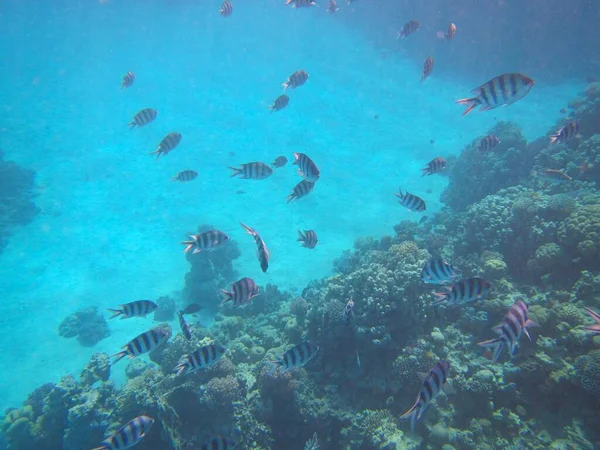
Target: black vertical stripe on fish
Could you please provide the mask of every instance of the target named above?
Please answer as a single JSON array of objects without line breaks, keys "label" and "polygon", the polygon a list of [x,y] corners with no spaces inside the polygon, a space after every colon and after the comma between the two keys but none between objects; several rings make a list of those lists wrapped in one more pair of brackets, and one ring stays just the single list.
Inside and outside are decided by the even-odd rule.
[{"label": "black vertical stripe on fish", "polygon": [[121,88],[122,89],[132,86],[135,80],[135,74],[132,72],[127,72],[124,76],[122,81]]},{"label": "black vertical stripe on fish", "polygon": [[232,3],[228,0],[224,0],[220,9],[219,12],[221,17],[227,17],[231,15],[233,11],[233,7]]},{"label": "black vertical stripe on fish", "polygon": [[302,70],[297,70],[289,76],[287,80],[283,84],[284,91],[289,87],[293,89],[302,85],[309,79],[309,75],[306,71]]},{"label": "black vertical stripe on fish", "polygon": [[151,122],[155,119],[157,115],[157,111],[151,108],[147,108],[140,111],[135,115],[129,124],[131,130],[136,126],[141,127]]},{"label": "black vertical stripe on fish", "polygon": [[269,106],[269,109],[273,112],[278,111],[284,108],[288,105],[289,101],[289,97],[287,95],[283,94],[282,94],[274,100],[273,104]]},{"label": "black vertical stripe on fish", "polygon": [[279,168],[285,166],[288,160],[285,156],[279,156],[271,163],[271,167],[274,168]]},{"label": "black vertical stripe on fish", "polygon": [[121,319],[125,319],[133,317],[144,317],[149,314],[153,312],[158,306],[153,302],[148,300],[138,300],[136,301],[121,305],[120,309],[108,309],[114,314],[109,318],[111,319],[121,315]]},{"label": "black vertical stripe on fish", "polygon": [[504,103],[505,102],[509,99],[506,87],[505,77],[500,77],[499,80],[500,91],[502,95]]},{"label": "black vertical stripe on fish", "polygon": [[181,172],[180,172],[175,176],[170,179],[174,181],[186,182],[194,180],[198,175],[197,171],[191,170],[185,170]]},{"label": "black vertical stripe on fish", "polygon": [[265,243],[257,232],[252,228],[242,223],[240,225],[245,229],[247,233],[254,237],[255,243],[257,247],[257,255],[260,265],[262,271],[266,274],[269,264],[270,254]]},{"label": "black vertical stripe on fish", "polygon": [[147,352],[159,346],[167,340],[170,336],[170,331],[163,328],[159,328],[157,327],[139,335],[123,347],[126,349],[111,356],[117,357],[116,358],[113,364],[117,362],[126,356],[131,358]]},{"label": "black vertical stripe on fish", "polygon": [[304,179],[296,185],[293,189],[291,194],[286,197],[288,203],[293,200],[297,200],[305,196],[313,190],[315,183]]},{"label": "black vertical stripe on fish", "polygon": [[230,175],[233,177],[240,175],[242,179],[246,179],[261,180],[267,178],[272,175],[273,171],[271,167],[265,163],[259,162],[249,162],[251,163],[242,164],[240,168],[232,167],[228,167],[234,172]]},{"label": "black vertical stripe on fish", "polygon": [[158,155],[156,157],[157,160],[161,155],[167,155],[171,151],[177,147],[181,141],[182,137],[181,133],[175,132],[171,132],[164,137],[158,145],[156,150],[150,153],[150,155],[154,154]]},{"label": "black vertical stripe on fish", "polygon": [[422,212],[426,210],[426,205],[423,199],[415,195],[411,194],[407,191],[404,195],[401,189],[399,189],[399,193],[394,193],[399,199],[399,203],[406,208],[412,211]]},{"label": "black vertical stripe on fish", "polygon": [[317,166],[312,159],[303,153],[294,152],[294,158],[293,165],[299,165],[298,174],[305,179],[310,182],[317,182],[320,176],[320,171]]}]

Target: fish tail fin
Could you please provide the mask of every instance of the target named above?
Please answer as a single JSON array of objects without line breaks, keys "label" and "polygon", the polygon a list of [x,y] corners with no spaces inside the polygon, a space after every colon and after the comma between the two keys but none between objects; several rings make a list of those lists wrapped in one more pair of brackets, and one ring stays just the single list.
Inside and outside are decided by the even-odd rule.
[{"label": "fish tail fin", "polygon": [[447,301],[448,295],[448,293],[446,292],[433,292],[433,293],[437,298],[437,300],[433,302],[433,304],[431,305],[435,306],[439,305]]},{"label": "fish tail fin", "polygon": [[462,113],[462,117],[470,113],[479,103],[478,98],[476,97],[470,97],[472,98],[468,98],[456,100],[456,103],[459,104],[467,105],[466,110]]},{"label": "fish tail fin", "polygon": [[171,179],[171,181],[176,182],[174,181],[179,181],[179,180],[178,176],[173,176]]},{"label": "fish tail fin", "polygon": [[186,241],[182,241],[181,244],[186,245],[184,252],[185,253],[189,252],[192,248],[194,248],[197,242],[197,238],[195,236],[191,235],[190,234],[190,238],[193,240]]},{"label": "fish tail fin", "polygon": [[229,167],[233,172],[230,176],[230,177],[234,177],[238,175],[243,174],[243,169],[233,167]]},{"label": "fish tail fin", "polygon": [[136,123],[135,122],[131,122],[127,125],[130,127],[130,131],[131,130],[136,127]]},{"label": "fish tail fin", "polygon": [[256,231],[252,228],[248,226],[243,223],[240,223],[241,226],[245,229],[247,233],[253,236],[255,236],[257,235]]},{"label": "fish tail fin", "polygon": [[550,136],[550,144],[553,144],[557,142],[559,138],[559,134],[558,133]]},{"label": "fish tail fin", "polygon": [[185,360],[187,360],[188,356],[187,354],[184,354],[180,359],[175,367],[172,372],[176,374],[178,376],[180,375],[185,371],[187,367],[185,363]]},{"label": "fish tail fin", "polygon": [[299,231],[298,229],[298,236],[299,234],[297,241],[302,242],[306,241],[305,240],[305,236],[300,229]]},{"label": "fish tail fin", "polygon": [[400,417],[401,420],[410,420],[411,432],[414,432],[414,428],[416,419],[418,412],[419,398],[417,398],[417,399],[413,406],[401,416]]},{"label": "fish tail fin", "polygon": [[502,338],[495,339],[478,343],[478,345],[491,350],[493,354],[493,362],[497,362],[501,354],[505,347],[505,343]]},{"label": "fish tail fin", "polygon": [[118,317],[118,316],[123,314],[123,311],[120,309],[114,309],[108,308],[108,311],[112,312],[114,314],[108,319],[114,319],[112,318]]},{"label": "fish tail fin", "polygon": [[122,350],[124,351],[119,352],[110,356],[115,357],[116,357],[112,364],[113,365],[120,361],[122,359],[128,354],[126,350]]},{"label": "fish tail fin", "polygon": [[282,84],[284,91],[284,93],[289,86],[290,86],[289,82],[285,81],[287,82],[282,83]]},{"label": "fish tail fin", "polygon": [[228,301],[232,301],[233,299],[233,293],[229,291],[223,289],[219,291],[223,294],[224,297],[219,306],[221,306],[225,305]]},{"label": "fish tail fin", "polygon": [[293,193],[286,196],[286,201],[287,199],[286,203],[290,203],[296,196]]},{"label": "fish tail fin", "polygon": [[431,175],[431,173],[429,167],[426,167],[421,169],[422,171],[422,176]]},{"label": "fish tail fin", "polygon": [[600,315],[590,308],[586,307],[584,307],[584,309],[593,320],[600,321]]}]

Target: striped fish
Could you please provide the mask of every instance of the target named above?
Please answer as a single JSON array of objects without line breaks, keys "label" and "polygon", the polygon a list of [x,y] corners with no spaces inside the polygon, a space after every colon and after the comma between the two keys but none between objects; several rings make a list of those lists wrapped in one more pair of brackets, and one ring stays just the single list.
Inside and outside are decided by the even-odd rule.
[{"label": "striped fish", "polygon": [[317,3],[312,0],[286,0],[285,6],[289,5],[293,3],[292,7],[294,8],[305,7],[315,6],[316,4]]},{"label": "striped fish", "polygon": [[287,95],[283,94],[282,94],[274,100],[273,104],[269,106],[269,109],[273,112],[278,111],[284,108],[288,105],[289,101],[289,97]]},{"label": "striped fish", "polygon": [[432,72],[434,68],[434,60],[432,57],[428,57],[425,61],[424,63],[423,74],[420,81],[421,83],[428,77],[429,77]]},{"label": "striped fish", "polygon": [[127,319],[133,317],[144,317],[149,314],[153,312],[157,308],[157,304],[151,301],[147,300],[138,300],[132,302],[121,305],[119,309],[107,309],[114,314],[109,318],[112,319],[118,316],[121,316],[121,319]]},{"label": "striped fish", "polygon": [[273,171],[271,167],[264,163],[260,162],[251,162],[246,164],[242,164],[240,168],[233,167],[229,167],[233,172],[231,175],[232,178],[240,174],[242,179],[246,179],[261,180],[267,178],[272,175]]},{"label": "striped fish", "polygon": [[136,126],[141,127],[148,124],[154,120],[157,115],[157,111],[151,108],[147,108],[140,111],[134,116],[132,120],[129,124],[130,130],[136,127]]},{"label": "striped fish", "polygon": [[575,121],[571,121],[565,126],[560,129],[554,134],[550,136],[550,144],[559,143],[563,143],[571,139],[577,135],[579,131],[579,124]]},{"label": "striped fish", "polygon": [[220,304],[222,305],[229,301],[232,301],[234,306],[239,306],[247,304],[255,297],[259,295],[259,288],[253,279],[245,277],[232,284],[231,291],[221,290],[225,297],[225,300]]},{"label": "striped fish", "polygon": [[197,171],[191,170],[185,170],[183,171],[178,173],[176,176],[172,177],[172,181],[175,181],[186,182],[194,180],[198,175]]},{"label": "striped fish", "polygon": [[416,32],[420,27],[420,22],[416,20],[411,20],[405,24],[403,28],[397,35],[397,39],[404,38]]},{"label": "striped fish", "polygon": [[451,23],[448,27],[448,28],[444,36],[445,39],[448,40],[452,40],[455,36],[457,29],[456,25],[453,23]]},{"label": "striped fish", "polygon": [[186,247],[183,252],[186,253],[193,249],[193,254],[203,251],[210,251],[230,240],[229,236],[223,232],[218,230],[210,230],[202,233],[190,235],[191,241],[183,241],[182,244],[187,246]]},{"label": "striped fish", "polygon": [[203,346],[189,355],[183,355],[180,359],[177,365],[172,371],[178,375],[182,374],[187,375],[202,369],[206,369],[216,363],[226,352],[226,348],[217,344],[211,344],[209,345]]},{"label": "striped fish", "polygon": [[267,272],[270,256],[270,254],[267,248],[265,243],[257,232],[252,228],[242,223],[241,222],[241,226],[247,231],[247,233],[254,237],[255,242],[257,246],[257,256],[260,263],[260,267],[265,274]]},{"label": "striped fish", "polygon": [[435,174],[440,172],[446,168],[447,161],[441,157],[436,157],[427,164],[427,166],[422,169],[422,176],[427,176]]},{"label": "striped fish", "polygon": [[480,141],[477,148],[479,152],[484,153],[489,151],[496,147],[501,141],[500,140],[497,136],[491,135],[489,135],[483,138]]},{"label": "striped fish", "polygon": [[293,165],[299,165],[298,174],[302,177],[308,181],[313,183],[317,181],[320,176],[320,172],[318,168],[314,162],[307,155],[302,153],[294,152],[294,158]]},{"label": "striped fish", "polygon": [[308,79],[309,75],[306,71],[302,70],[297,70],[289,76],[287,80],[282,84],[285,91],[288,87],[294,89],[304,84]]},{"label": "striped fish", "polygon": [[219,11],[221,17],[227,17],[231,15],[233,11],[233,7],[232,3],[228,0],[224,0],[221,7]]},{"label": "striped fish", "polygon": [[279,156],[271,163],[271,167],[274,168],[279,168],[285,166],[288,160],[285,156]]},{"label": "striped fish", "polygon": [[596,321],[596,324],[589,326],[585,326],[584,329],[591,332],[595,334],[600,334],[600,314],[597,313],[591,309],[587,307],[584,307],[584,308],[591,318]]},{"label": "striped fish", "polygon": [[510,308],[502,323],[492,328],[499,336],[495,339],[479,343],[480,346],[491,349],[493,353],[493,361],[497,362],[503,351],[506,349],[511,357],[517,353],[520,338],[525,335],[531,340],[528,330],[529,327],[538,326],[535,322],[528,318],[528,306],[522,299],[518,299]]},{"label": "striped fish", "polygon": [[431,403],[439,394],[445,386],[448,379],[450,368],[450,364],[446,361],[441,360],[437,362],[429,372],[423,379],[423,384],[417,397],[416,401],[412,407],[399,418],[410,421],[411,429],[414,432],[415,421],[420,420],[423,414]]},{"label": "striped fish", "polygon": [[187,322],[184,317],[184,315],[183,311],[178,311],[177,313],[179,321],[181,331],[183,335],[187,340],[191,340],[192,338],[192,334],[190,325]]},{"label": "striped fish", "polygon": [[327,12],[331,14],[335,13],[339,9],[337,6],[336,0],[330,0],[329,3],[327,10]]},{"label": "striped fish", "polygon": [[471,91],[477,95],[474,97],[456,100],[456,103],[463,104],[467,106],[462,115],[466,115],[476,107],[481,105],[480,111],[490,110],[499,107],[509,105],[523,98],[531,89],[535,83],[531,78],[519,73],[506,73],[496,77],[477,88]]},{"label": "striped fish", "polygon": [[234,448],[237,444],[233,439],[225,437],[214,437],[201,445],[200,450],[230,450]]},{"label": "striped fish", "polygon": [[472,278],[464,279],[459,282],[452,285],[446,292],[434,293],[439,299],[432,304],[436,305],[445,302],[452,305],[459,305],[483,299],[489,291],[491,287],[490,283],[478,277],[474,277]]},{"label": "striped fish", "polygon": [[291,348],[275,361],[268,361],[268,363],[272,365],[271,372],[273,372],[278,367],[282,373],[292,370],[292,369],[304,366],[314,358],[319,350],[319,346],[309,341],[306,341]]},{"label": "striped fish", "polygon": [[399,193],[394,193],[399,199],[399,203],[403,206],[411,211],[415,211],[420,212],[426,210],[426,205],[423,199],[407,192],[403,194],[401,189],[399,189]]},{"label": "striped fish", "polygon": [[315,183],[304,179],[296,185],[293,189],[291,194],[286,197],[288,203],[293,200],[297,200],[305,196],[313,190]]},{"label": "striped fish", "polygon": [[166,330],[161,327],[157,327],[139,335],[124,346],[124,350],[113,355],[116,359],[112,364],[116,363],[127,355],[130,359],[150,351],[158,347],[169,339],[170,335],[170,330]]},{"label": "striped fish", "polygon": [[317,244],[318,240],[316,233],[312,230],[308,230],[304,231],[304,233],[300,230],[298,230],[299,238],[298,236],[298,241],[303,243],[302,246],[311,249],[315,248],[316,244]]},{"label": "striped fish", "polygon": [[137,417],[130,421],[122,427],[112,436],[108,438],[101,443],[101,446],[92,450],[123,450],[131,448],[138,444],[148,433],[152,426],[155,420],[148,416],[143,415]]},{"label": "striped fish", "polygon": [[438,259],[431,259],[425,263],[421,274],[424,282],[430,284],[446,284],[454,281],[460,274],[453,266],[444,260]]},{"label": "striped fish", "polygon": [[135,74],[132,72],[127,72],[123,77],[121,87],[121,89],[127,88],[133,85],[133,84],[135,80]]},{"label": "striped fish", "polygon": [[178,146],[181,140],[182,136],[179,132],[171,132],[164,137],[158,145],[155,151],[150,153],[150,155],[155,154],[157,155],[156,158],[157,159],[162,155],[166,156],[167,154]]}]

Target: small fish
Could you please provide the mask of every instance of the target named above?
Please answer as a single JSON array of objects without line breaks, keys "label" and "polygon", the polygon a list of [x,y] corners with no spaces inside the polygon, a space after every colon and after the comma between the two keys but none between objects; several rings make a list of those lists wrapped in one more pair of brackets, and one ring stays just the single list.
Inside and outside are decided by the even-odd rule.
[{"label": "small fish", "polygon": [[315,183],[304,179],[296,185],[293,189],[291,194],[286,197],[288,203],[293,200],[297,200],[305,196],[313,190]]},{"label": "small fish", "polygon": [[279,358],[275,361],[268,361],[268,363],[272,365],[272,371],[279,367],[281,372],[284,373],[293,369],[304,366],[314,358],[319,350],[319,346],[309,341],[307,341],[295,346],[286,352]]},{"label": "small fish", "polygon": [[312,0],[286,0],[285,6],[289,5],[293,3],[292,7],[295,8],[306,7],[315,6],[316,4],[317,3]]},{"label": "small fish", "polygon": [[554,169],[545,169],[540,172],[533,171],[533,175],[545,181],[553,183],[557,183],[568,182],[572,181],[572,177],[571,177],[562,170]]},{"label": "small fish", "polygon": [[254,237],[255,242],[257,246],[257,255],[260,265],[262,271],[266,274],[269,264],[270,254],[267,248],[265,243],[257,232],[252,228],[242,223],[240,225],[245,229],[247,233]]},{"label": "small fish", "polygon": [[422,169],[422,176],[426,176],[435,174],[440,172],[446,168],[447,161],[441,157],[436,157],[427,164],[427,166]]},{"label": "small fish", "polygon": [[127,319],[133,317],[144,317],[149,314],[153,312],[157,308],[157,304],[151,301],[147,300],[139,300],[124,304],[118,309],[108,309],[114,314],[109,318],[111,319],[121,315],[121,319]]},{"label": "small fish", "polygon": [[425,79],[429,77],[433,70],[434,66],[434,60],[432,57],[428,57],[425,61],[424,63],[423,74],[420,81],[422,83]]},{"label": "small fish", "polygon": [[211,344],[202,347],[188,355],[183,355],[180,359],[177,365],[173,370],[176,375],[180,375],[182,374],[187,375],[202,369],[206,369],[216,363],[226,352],[226,348],[216,344]]},{"label": "small fish", "polygon": [[288,160],[285,156],[279,156],[271,163],[271,167],[274,168],[279,168],[285,166]]},{"label": "small fish", "polygon": [[233,7],[232,3],[228,0],[224,0],[221,7],[219,11],[221,17],[227,17],[231,15],[233,11]]},{"label": "small fish", "polygon": [[314,249],[318,242],[317,234],[312,230],[307,230],[303,233],[300,229],[298,231],[299,236],[297,241],[302,242],[302,246],[310,249]]},{"label": "small fish", "polygon": [[328,13],[332,14],[339,10],[339,9],[337,6],[336,0],[330,0],[329,3],[327,10]]},{"label": "small fish", "polygon": [[129,124],[131,130],[137,126],[141,127],[150,123],[157,117],[157,111],[151,108],[147,108],[140,111],[134,116],[132,120]]},{"label": "small fish", "polygon": [[425,263],[421,274],[424,282],[430,284],[444,284],[452,282],[460,275],[459,271],[455,270],[453,266],[444,260],[438,259],[431,259]]},{"label": "small fish", "polygon": [[192,241],[185,241],[181,243],[186,246],[183,253],[186,253],[193,249],[193,254],[199,253],[201,251],[210,251],[230,240],[228,235],[221,231],[217,230],[211,230],[197,234],[189,235]]},{"label": "small fish", "polygon": [[271,167],[264,163],[260,162],[249,162],[251,163],[241,164],[241,168],[229,167],[233,172],[230,177],[234,177],[240,175],[242,179],[246,179],[259,180],[265,179],[272,175],[273,171]]},{"label": "small fish", "polygon": [[135,75],[132,71],[128,72],[124,75],[122,80],[121,89],[127,88],[133,85],[133,84],[135,80]]},{"label": "small fish", "polygon": [[155,420],[149,416],[141,415],[128,422],[115,433],[115,434],[101,442],[101,446],[92,450],[123,450],[131,448],[139,443],[149,432]]},{"label": "small fish", "polygon": [[184,312],[182,311],[178,311],[177,313],[181,330],[183,335],[187,340],[191,340],[192,338],[192,334],[190,325],[187,322],[184,317]]},{"label": "small fish", "polygon": [[235,448],[237,444],[233,439],[226,437],[215,437],[201,445],[200,450],[231,450]]},{"label": "small fish", "polygon": [[444,38],[447,40],[452,40],[455,36],[457,29],[456,25],[453,23],[451,23],[448,27],[448,28],[445,34],[444,33]]},{"label": "small fish", "polygon": [[287,95],[283,94],[282,94],[274,100],[273,104],[269,106],[269,109],[273,112],[278,111],[284,108],[288,105],[289,101],[289,97]]},{"label": "small fish", "polygon": [[488,135],[480,140],[479,144],[478,144],[477,148],[480,153],[484,153],[489,151],[496,147],[501,141],[500,140],[497,136],[493,135]]},{"label": "small fish", "polygon": [[399,189],[399,193],[394,193],[399,199],[399,203],[403,206],[411,211],[421,212],[426,210],[426,205],[423,199],[407,192],[403,194],[401,189]]},{"label": "small fish", "polygon": [[591,332],[595,334],[600,334],[600,314],[597,313],[591,309],[587,307],[583,307],[589,315],[590,315],[592,319],[596,321],[596,324],[589,326],[585,326],[584,329]]},{"label": "small fish", "polygon": [[518,343],[523,334],[531,340],[527,327],[539,326],[528,317],[528,306],[522,299],[518,299],[510,308],[502,323],[492,328],[492,330],[501,336],[495,339],[479,343],[480,346],[493,350],[493,362],[497,362],[503,351],[507,348],[510,356],[514,356],[518,349]]},{"label": "small fish", "polygon": [[245,277],[232,284],[231,291],[221,290],[225,297],[225,300],[220,304],[222,305],[229,301],[232,301],[234,306],[241,306],[249,303],[254,298],[259,295],[259,288],[253,279]]},{"label": "small fish", "polygon": [[498,107],[510,105],[521,99],[528,94],[531,89],[535,84],[534,80],[520,73],[506,73],[496,77],[477,88],[471,91],[477,95],[474,97],[456,100],[456,103],[463,104],[467,106],[462,115],[466,115],[472,111],[475,107],[481,105],[480,111],[490,110]]},{"label": "small fish", "polygon": [[158,145],[156,150],[149,155],[156,154],[156,159],[158,159],[161,155],[165,156],[171,151],[177,147],[181,141],[182,137],[181,133],[175,132],[171,132],[164,137]]},{"label": "small fish", "polygon": [[411,20],[405,24],[403,28],[397,35],[397,39],[404,38],[416,32],[420,27],[420,22],[416,20]]},{"label": "small fish", "polygon": [[163,328],[157,327],[141,334],[136,337],[124,346],[123,345],[124,350],[113,355],[116,358],[113,365],[126,356],[128,356],[130,359],[150,351],[158,347],[169,339],[170,335],[170,331],[168,331]]},{"label": "small fish", "polygon": [[577,135],[579,131],[579,124],[575,121],[571,121],[565,126],[560,129],[554,134],[550,136],[550,144],[559,143],[563,143],[571,139]]},{"label": "small fish", "polygon": [[440,393],[447,382],[450,369],[450,364],[446,361],[438,361],[433,367],[428,374],[424,377],[423,384],[417,397],[415,404],[406,412],[399,419],[410,419],[411,429],[414,432],[415,421],[420,420],[423,414],[431,403]]},{"label": "small fish", "polygon": [[437,305],[446,302],[451,305],[461,305],[483,299],[491,288],[491,284],[485,280],[477,277],[464,279],[454,284],[444,292],[434,293],[439,299],[432,304]]},{"label": "small fish", "polygon": [[354,316],[354,308],[355,304],[352,298],[350,298],[345,307],[344,312],[345,318],[347,323],[350,323]]},{"label": "small fish", "polygon": [[175,181],[186,182],[194,180],[198,175],[197,171],[191,170],[185,170],[183,171],[178,173],[176,176],[172,177],[172,181]]},{"label": "small fish", "polygon": [[236,190],[236,192],[235,193],[239,195],[242,195],[247,193],[247,191],[243,190]]},{"label": "small fish", "polygon": [[305,179],[310,182],[314,183],[319,179],[320,175],[320,171],[316,165],[309,156],[303,153],[294,152],[294,161],[291,163],[294,165],[299,165],[298,174]]},{"label": "small fish", "polygon": [[288,87],[294,89],[304,84],[308,79],[309,75],[306,71],[302,70],[297,70],[289,76],[287,80],[283,84],[284,92]]},{"label": "small fish", "polygon": [[423,224],[428,220],[428,216],[423,216],[419,221],[419,225]]}]

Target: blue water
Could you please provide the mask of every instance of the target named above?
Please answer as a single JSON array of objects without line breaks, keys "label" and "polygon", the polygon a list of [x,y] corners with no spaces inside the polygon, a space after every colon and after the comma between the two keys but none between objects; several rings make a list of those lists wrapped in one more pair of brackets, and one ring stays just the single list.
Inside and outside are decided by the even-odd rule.
[{"label": "blue water", "polygon": [[[102,309],[139,298],[153,298],[181,290],[188,266],[179,241],[200,223],[209,223],[238,240],[243,253],[234,266],[262,285],[271,283],[297,293],[311,280],[331,275],[332,262],[360,236],[392,234],[393,225],[404,219],[421,218],[398,205],[393,194],[399,186],[428,200],[428,214],[442,207],[438,200],[447,178],[421,178],[419,169],[435,156],[456,154],[500,120],[517,122],[529,140],[549,132],[567,101],[583,88],[583,80],[572,74],[537,85],[524,100],[508,108],[461,117],[462,108],[453,102],[498,73],[470,69],[465,58],[454,59],[443,54],[475,39],[459,33],[453,43],[435,41],[435,36],[412,36],[423,52],[418,57],[395,41],[396,30],[355,25],[370,19],[379,3],[360,0],[335,15],[326,14],[324,2],[316,8],[297,10],[283,7],[282,1],[236,2],[234,14],[225,20],[218,17],[219,1],[77,1],[1,2],[0,9],[2,65],[0,95],[0,144],[9,159],[37,171],[37,203],[43,212],[30,224],[17,230],[0,258],[0,374],[0,410],[19,404],[34,387],[69,373],[77,374],[94,351],[113,353],[133,336],[148,329],[147,322],[111,321],[112,336],[90,349],[58,336],[57,327],[65,316],[92,304]],[[230,179],[228,166],[253,161],[269,162],[282,153],[290,158],[293,151],[308,152],[321,168],[321,179],[310,196],[286,205],[285,198],[299,179],[289,164],[264,182]],[[271,114],[266,107],[282,92],[281,84],[297,68],[311,73],[307,84],[289,93],[291,100],[286,110]],[[239,221],[257,228],[273,253],[268,274],[260,272],[251,239],[241,229]],[[149,154],[165,134],[174,130],[183,134],[182,144],[157,162]],[[158,109],[158,119],[146,127],[129,131],[127,124],[138,110],[148,107]],[[320,243],[313,252],[298,246],[296,229],[316,229]],[[431,51],[440,56],[434,74],[421,85],[422,61]],[[507,54],[486,56],[495,61],[505,58],[505,72],[524,70],[509,54],[519,46],[507,45]],[[199,171],[198,179],[189,184],[171,183],[169,178],[185,168]],[[527,70],[529,77],[548,79],[551,56]],[[132,88],[120,91],[121,76],[131,70],[138,76]],[[478,67],[486,55],[476,54],[471,62]],[[441,26],[451,19],[435,17]],[[122,379],[121,367],[114,374]]]}]

